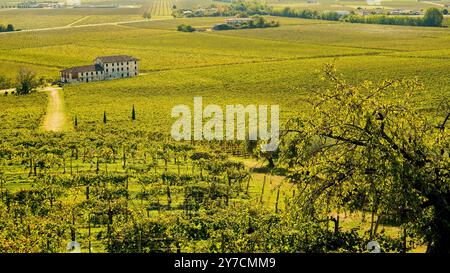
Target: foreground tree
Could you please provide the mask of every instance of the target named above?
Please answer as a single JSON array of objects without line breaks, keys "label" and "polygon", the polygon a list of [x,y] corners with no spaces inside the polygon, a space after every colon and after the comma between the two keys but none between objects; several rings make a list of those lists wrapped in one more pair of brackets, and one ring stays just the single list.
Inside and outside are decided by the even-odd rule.
[{"label": "foreground tree", "polygon": [[312,110],[303,116],[291,120],[283,137],[281,147],[285,165],[289,172],[289,179],[298,184],[301,189],[299,204],[305,213],[319,217],[344,208],[352,210],[368,210],[372,212],[372,224],[369,231],[372,238],[376,233],[376,228],[383,219],[395,219],[404,229],[408,228],[428,243],[428,252],[441,253],[450,253],[450,132],[448,128],[450,113],[450,104],[444,101],[437,110],[442,118],[429,118],[427,114],[419,111],[418,100],[414,98],[413,93],[423,87],[415,80],[386,80],[379,84],[366,81],[358,85],[351,85],[337,75],[332,65],[327,65],[324,70],[325,79],[329,81],[327,90],[315,92],[309,102],[312,106]]},{"label": "foreground tree", "polygon": [[21,95],[28,94],[34,90],[38,87],[38,82],[36,79],[36,74],[31,70],[24,68],[20,68],[20,69],[17,76],[16,85],[17,94]]}]

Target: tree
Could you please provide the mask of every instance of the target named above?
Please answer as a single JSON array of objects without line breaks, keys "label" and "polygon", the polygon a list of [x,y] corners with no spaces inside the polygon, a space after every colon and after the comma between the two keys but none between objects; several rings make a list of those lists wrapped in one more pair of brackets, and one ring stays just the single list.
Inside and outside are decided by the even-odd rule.
[{"label": "tree", "polygon": [[14,31],[15,30],[13,25],[12,24],[8,24],[6,28],[6,31],[9,32]]},{"label": "tree", "polygon": [[134,104],[132,108],[131,119],[134,120],[136,119],[136,114]]},{"label": "tree", "polygon": [[38,87],[38,81],[36,80],[36,76],[35,72],[29,69],[24,68],[20,68],[19,73],[18,71],[16,86],[17,94],[21,95],[28,94],[34,90]]},{"label": "tree", "polygon": [[148,12],[144,12],[143,17],[145,19],[150,19],[151,18],[151,14]]},{"label": "tree", "polygon": [[74,120],[74,124],[75,130],[78,126],[78,122],[77,115],[76,114]]},{"label": "tree", "polygon": [[266,26],[266,22],[264,18],[265,17],[259,16],[254,16],[253,18],[255,21],[255,26],[259,28],[262,28]]},{"label": "tree", "polygon": [[[376,218],[390,217],[399,221],[403,228],[411,228],[420,239],[424,239],[428,244],[427,252],[450,253],[450,130],[446,128],[450,118],[450,104],[447,100],[438,109],[442,119],[430,119],[418,110],[417,100],[412,95],[422,87],[416,80],[387,80],[377,84],[367,81],[352,86],[335,73],[334,65],[327,65],[324,71],[324,78],[330,82],[324,91],[316,91],[309,102],[312,106],[311,111],[290,121],[283,135],[281,147],[285,164],[289,170],[288,178],[302,187],[302,194],[298,197],[303,211],[317,218],[321,215],[326,218],[332,207],[338,211],[342,206],[351,209],[368,210],[372,212],[372,224]],[[370,233],[373,237],[376,233],[376,228],[371,224]]]},{"label": "tree", "polygon": [[182,25],[178,25],[177,28],[178,31],[187,32],[194,32],[196,29],[190,25],[180,24]]},{"label": "tree", "polygon": [[425,26],[442,26],[443,19],[443,15],[441,11],[439,9],[435,8],[430,8],[426,10],[423,20],[423,22]]},{"label": "tree", "polygon": [[105,112],[104,110],[103,119],[103,123],[106,124],[107,122],[106,110]]},{"label": "tree", "polygon": [[448,9],[443,9],[442,14],[444,15],[448,15],[449,11],[448,13]]}]

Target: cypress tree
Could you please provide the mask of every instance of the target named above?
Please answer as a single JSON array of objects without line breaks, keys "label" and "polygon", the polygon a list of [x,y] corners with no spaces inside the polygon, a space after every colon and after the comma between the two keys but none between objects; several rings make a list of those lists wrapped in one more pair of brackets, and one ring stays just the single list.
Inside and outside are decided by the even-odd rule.
[{"label": "cypress tree", "polygon": [[136,114],[134,105],[133,105],[131,117],[132,120],[136,120]]},{"label": "cypress tree", "polygon": [[104,111],[103,119],[103,123],[106,124],[107,122],[106,111]]}]

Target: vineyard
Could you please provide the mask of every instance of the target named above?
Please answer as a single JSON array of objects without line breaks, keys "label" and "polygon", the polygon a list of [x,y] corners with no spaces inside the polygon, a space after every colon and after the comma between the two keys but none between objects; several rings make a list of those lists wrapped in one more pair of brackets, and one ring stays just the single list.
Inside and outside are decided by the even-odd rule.
[{"label": "vineyard", "polygon": [[[227,208],[251,209],[251,203],[271,211],[280,210],[289,204],[287,198],[295,192],[289,187],[281,184],[270,176],[264,176],[263,188],[257,186],[243,164],[226,158],[225,154],[214,151],[208,152],[204,149],[199,153],[190,145],[179,145],[161,142],[161,137],[156,134],[142,134],[120,146],[111,133],[82,133],[86,139],[80,141],[80,133],[75,135],[68,134],[63,138],[45,135],[45,144],[39,136],[33,137],[33,149],[26,145],[20,150],[14,149],[13,153],[3,154],[2,165],[2,214],[6,213],[12,218],[2,217],[2,226],[9,226],[9,235],[1,241],[2,250],[9,252],[62,252],[62,243],[68,240],[81,242],[86,252],[102,252],[106,251],[121,252],[174,251],[177,247],[184,251],[216,251],[213,240],[210,245],[199,246],[182,234],[201,227],[190,227],[192,221],[200,221],[206,211],[220,215],[228,212]],[[213,232],[214,226],[223,220],[217,219],[217,223],[209,227],[203,227],[205,233]],[[21,243],[7,246],[12,234],[19,236],[13,239]],[[144,237],[133,242],[135,228]],[[188,229],[174,234],[171,228],[183,229],[182,224]],[[72,141],[75,136],[78,143],[87,143],[80,146]],[[6,219],[19,219],[20,222],[10,222]],[[103,134],[103,139],[96,139],[99,134]],[[227,149],[239,149],[236,145]],[[176,240],[170,236],[181,237]],[[198,236],[196,231],[191,236]],[[9,143],[15,146],[20,143]]]},{"label": "vineyard", "polygon": [[148,11],[152,17],[153,18],[163,18],[172,17],[172,10],[175,4],[175,7],[177,2],[176,0],[154,0],[156,1],[152,1],[151,5]]},{"label": "vineyard", "polygon": [[139,8],[105,8],[89,9],[85,8],[67,9],[0,9],[1,14],[0,23],[11,23],[18,29],[35,29],[67,26],[72,24],[75,25],[106,23],[120,21],[130,21],[143,19],[142,16],[145,10],[145,6],[143,5]]},{"label": "vineyard", "polygon": [[[398,136],[406,152],[421,158],[411,143],[430,153],[446,179],[448,130],[422,137],[420,129],[433,130],[442,119],[442,99],[449,96],[450,34],[449,29],[351,24],[289,18],[276,18],[282,25],[275,29],[251,29],[235,31],[180,33],[175,28],[180,24],[204,27],[223,22],[225,18],[170,19],[173,5],[186,5],[187,1],[150,1],[144,9],[152,15],[150,20],[123,24],[17,33],[0,35],[0,75],[15,81],[19,67],[28,67],[49,81],[58,79],[60,69],[90,63],[96,56],[125,54],[140,58],[140,75],[134,78],[63,86],[64,113],[69,124],[57,132],[47,132],[43,124],[47,114],[48,95],[40,90],[25,96],[1,94],[0,99],[0,252],[68,252],[67,245],[71,242],[81,243],[81,252],[367,252],[367,242],[376,238],[385,252],[424,251],[429,238],[420,233],[433,214],[417,205],[424,198],[408,188],[396,198],[397,182],[412,173],[422,175],[431,169],[411,160],[415,165],[406,165],[408,157],[398,159],[403,153],[383,154],[395,146],[368,136],[390,109],[402,109],[386,122],[394,128],[393,138]],[[286,139],[279,153],[263,153],[255,141],[174,141],[169,134],[172,123],[171,108],[179,104],[193,105],[193,96],[202,96],[205,105],[253,104],[280,105],[282,126],[306,134]],[[76,24],[127,20],[143,14],[91,15]],[[341,120],[374,124],[366,126],[363,136],[353,134],[360,131],[338,129]],[[355,138],[357,145],[321,139],[336,132]],[[314,98],[324,100],[320,113],[308,103]],[[416,127],[408,137],[399,134],[411,121]],[[339,74],[324,73],[324,64],[334,64]],[[392,93],[365,97],[366,92],[386,90]],[[357,110],[366,112],[344,112],[350,105],[358,104]],[[322,185],[324,177],[343,184]],[[299,122],[300,118],[318,123],[317,127]],[[370,142],[370,150],[360,149],[361,141]],[[70,14],[66,22],[81,18],[76,14]],[[363,169],[353,170],[355,162],[362,162]],[[334,89],[348,91],[343,99]],[[385,79],[398,79],[385,88]],[[323,98],[316,94],[324,88]],[[330,123],[334,130],[325,131]],[[329,103],[326,98],[338,98]],[[372,112],[378,115],[370,121]],[[338,156],[344,150],[350,154]]]}]

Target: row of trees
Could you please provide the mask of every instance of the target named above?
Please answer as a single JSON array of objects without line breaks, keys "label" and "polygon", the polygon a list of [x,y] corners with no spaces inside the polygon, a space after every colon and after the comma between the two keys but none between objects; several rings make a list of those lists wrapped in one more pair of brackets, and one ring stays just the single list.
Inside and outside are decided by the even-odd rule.
[{"label": "row of trees", "polygon": [[342,21],[353,23],[379,24],[396,25],[421,26],[428,26],[437,27],[442,26],[443,20],[443,15],[442,11],[436,8],[431,8],[427,9],[423,18],[419,17],[403,16],[379,15],[373,15],[361,16],[352,13],[348,15],[340,15],[335,12],[321,12],[313,10],[295,10],[288,7],[281,10],[271,12],[271,15],[289,17],[324,20],[337,21],[341,20]]},{"label": "row of trees", "polygon": [[392,25],[422,26],[437,27],[443,26],[442,25],[444,17],[442,13],[439,9],[435,8],[429,8],[426,12],[423,18],[418,17],[402,16],[375,15],[362,16],[350,15],[343,18],[343,21],[354,23],[379,24]]},{"label": "row of trees", "polygon": [[320,11],[306,9],[302,10],[293,9],[289,7],[285,7],[284,9],[280,10],[275,10],[270,13],[270,14],[275,16],[290,17],[298,18],[311,19],[325,20],[336,21],[340,20],[342,16],[337,13],[332,11],[330,12],[318,12]]}]

